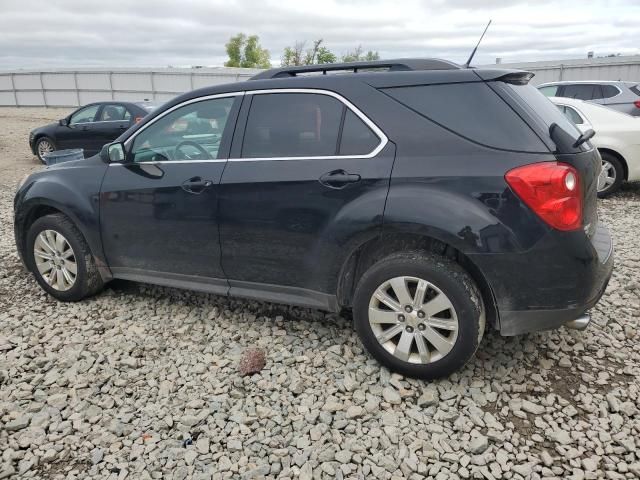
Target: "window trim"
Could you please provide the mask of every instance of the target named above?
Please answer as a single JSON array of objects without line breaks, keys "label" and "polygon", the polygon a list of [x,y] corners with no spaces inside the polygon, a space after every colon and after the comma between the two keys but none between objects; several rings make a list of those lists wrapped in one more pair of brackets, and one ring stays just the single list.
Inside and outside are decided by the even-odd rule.
[{"label": "window trim", "polygon": [[[357,159],[372,158],[376,156],[388,143],[388,138],[381,129],[354,105],[338,93],[328,90],[308,88],[284,88],[282,89],[249,90],[245,92],[245,95],[297,93],[318,94],[330,96],[341,102],[345,107],[349,109],[369,127],[380,140],[378,144],[372,151],[367,154],[361,155],[337,155],[315,156],[267,157],[253,157],[249,158],[237,157],[226,159],[230,162],[274,161],[307,160]],[[245,128],[247,122],[245,119]]]},{"label": "window trim", "polygon": [[[587,117],[579,109],[572,105],[567,105],[569,104],[559,102],[557,103],[554,102],[555,105],[560,106],[566,108],[570,108],[575,111],[578,115],[583,121],[581,124],[576,124],[576,126],[581,125],[585,125],[590,126],[591,124],[587,119]],[[563,114],[564,116],[564,112],[562,112]],[[567,98],[569,97],[564,97]]]}]

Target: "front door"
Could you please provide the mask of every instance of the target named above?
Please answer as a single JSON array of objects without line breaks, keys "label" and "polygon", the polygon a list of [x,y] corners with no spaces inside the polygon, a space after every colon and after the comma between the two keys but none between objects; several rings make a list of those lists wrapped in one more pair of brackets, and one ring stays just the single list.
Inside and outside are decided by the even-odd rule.
[{"label": "front door", "polygon": [[101,231],[105,256],[112,271],[116,277],[198,289],[205,285],[208,292],[227,293],[227,284],[221,269],[217,216],[218,200],[218,185],[225,165],[238,108],[239,97],[226,95],[183,104],[158,117],[125,142],[126,162],[110,164],[102,184],[100,200],[101,214]]},{"label": "front door", "polygon": [[[380,228],[394,155],[394,148],[381,131],[360,113],[348,107],[334,94],[322,91],[290,92],[271,92],[247,94],[244,101],[232,153],[220,185],[220,228],[224,270],[229,280],[232,294],[260,297],[256,292],[261,289],[282,294],[281,286],[291,287],[289,295],[306,296],[308,291],[330,293],[333,289],[335,263],[345,258],[346,251],[357,236],[364,236]],[[294,300],[289,296],[287,302],[314,305],[313,300]],[[244,133],[239,131],[244,124]]]},{"label": "front door", "polygon": [[93,129],[100,105],[98,104],[93,104],[80,109],[75,112],[70,116],[66,125],[58,127],[56,134],[56,146],[58,150],[82,148],[85,152],[86,157],[92,155],[96,147],[95,135]]}]

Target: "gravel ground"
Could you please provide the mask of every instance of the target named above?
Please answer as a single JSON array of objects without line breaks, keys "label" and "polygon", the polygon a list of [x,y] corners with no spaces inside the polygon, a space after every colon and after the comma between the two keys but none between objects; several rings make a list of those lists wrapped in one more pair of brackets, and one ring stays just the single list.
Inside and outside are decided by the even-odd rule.
[{"label": "gravel ground", "polygon": [[[427,383],[390,374],[364,353],[347,318],[315,311],[114,281],[100,296],[75,304],[61,304],[46,296],[21,267],[12,240],[12,200],[17,180],[40,166],[26,146],[28,130],[48,119],[61,118],[62,111],[39,109],[0,109],[0,452],[0,478],[301,478],[373,478],[378,479],[519,478],[640,478],[640,353],[637,324],[640,314],[640,184],[629,185],[616,197],[600,202],[601,218],[612,227],[616,245],[616,270],[604,298],[592,312],[593,324],[584,332],[561,330],[508,339],[489,331],[472,363],[446,380]],[[241,353],[251,346],[266,350],[266,367],[260,374],[240,377],[237,370]]]}]

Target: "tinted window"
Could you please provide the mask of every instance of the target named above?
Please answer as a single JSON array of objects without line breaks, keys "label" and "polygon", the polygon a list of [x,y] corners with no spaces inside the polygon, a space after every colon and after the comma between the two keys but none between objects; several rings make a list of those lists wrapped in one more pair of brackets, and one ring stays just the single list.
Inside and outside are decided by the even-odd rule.
[{"label": "tinted window", "polygon": [[584,100],[591,100],[595,98],[601,98],[599,88],[598,88],[596,92],[596,85],[588,84],[575,84],[571,85],[565,85],[562,95],[564,97],[579,99]]},{"label": "tinted window", "polygon": [[365,155],[371,153],[380,142],[379,137],[351,110],[347,108],[345,116],[340,145],[339,154],[344,155]]},{"label": "tinted window", "polygon": [[205,160],[218,158],[221,138],[234,102],[234,96],[203,101],[183,106],[161,118],[140,133],[134,140],[131,154],[135,162],[173,160]]},{"label": "tinted window", "polygon": [[98,121],[115,121],[130,120],[131,116],[127,109],[122,105],[105,105],[102,110],[99,116]]},{"label": "tinted window", "polygon": [[639,85],[635,85],[635,86],[630,87],[630,90],[637,95],[640,96],[640,87]]},{"label": "tinted window", "polygon": [[557,105],[558,109],[570,120],[577,125],[584,123],[583,119],[582,118],[578,113],[577,111],[572,108],[567,106]]},{"label": "tinted window", "polygon": [[516,85],[497,82],[508,96],[513,97],[516,101],[518,106],[524,109],[524,113],[530,118],[531,124],[536,130],[541,137],[546,139],[553,144],[550,138],[549,129],[555,123],[572,137],[577,139],[580,133],[574,124],[566,118],[560,110],[547,98],[543,95],[534,87],[530,85]]},{"label": "tinted window", "polygon": [[601,85],[602,93],[602,98],[610,98],[615,96],[619,94],[620,93],[618,89],[615,86],[611,85]]},{"label": "tinted window", "polygon": [[556,96],[558,90],[558,86],[553,85],[553,86],[540,87],[539,90],[544,95],[548,97],[552,97]]},{"label": "tinted window", "polygon": [[258,94],[253,96],[245,131],[241,155],[246,158],[279,157],[329,156],[336,154],[339,128],[344,106],[340,101],[328,95],[300,93],[284,93],[280,94]]},{"label": "tinted window", "polygon": [[[510,150],[539,152],[549,150],[513,110],[484,82],[471,83],[406,87],[384,89],[386,93],[423,116],[473,141],[490,147]],[[535,88],[531,87],[540,98],[549,103]]]},{"label": "tinted window", "polygon": [[72,115],[69,123],[72,125],[75,124],[93,122],[99,108],[99,105],[93,105],[84,108],[78,111]]}]

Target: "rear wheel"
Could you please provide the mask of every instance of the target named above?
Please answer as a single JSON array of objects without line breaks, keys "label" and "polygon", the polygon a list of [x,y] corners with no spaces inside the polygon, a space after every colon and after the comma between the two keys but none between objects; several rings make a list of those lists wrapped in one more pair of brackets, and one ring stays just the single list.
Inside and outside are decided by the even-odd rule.
[{"label": "rear wheel", "polygon": [[471,278],[459,265],[444,257],[419,252],[393,255],[378,262],[365,273],[358,284],[354,298],[354,321],[357,332],[366,349],[380,362],[392,370],[407,376],[426,379],[446,376],[461,368],[474,354],[484,333],[485,324],[484,307],[477,287]]},{"label": "rear wheel", "polygon": [[25,259],[29,268],[42,288],[53,297],[63,301],[77,301],[95,293],[102,288],[103,283],[85,239],[75,225],[65,216],[61,214],[53,214],[37,219],[28,230]]},{"label": "rear wheel", "polygon": [[598,180],[597,188],[598,190],[598,197],[603,198],[608,196],[618,191],[619,190],[624,178],[624,169],[619,159],[608,153],[604,152],[601,153],[602,161],[602,165]]},{"label": "rear wheel", "polygon": [[40,137],[36,142],[36,153],[41,162],[45,163],[44,156],[48,153],[53,152],[56,148],[53,140],[48,137]]}]

